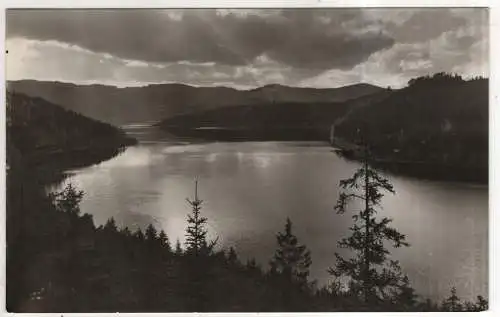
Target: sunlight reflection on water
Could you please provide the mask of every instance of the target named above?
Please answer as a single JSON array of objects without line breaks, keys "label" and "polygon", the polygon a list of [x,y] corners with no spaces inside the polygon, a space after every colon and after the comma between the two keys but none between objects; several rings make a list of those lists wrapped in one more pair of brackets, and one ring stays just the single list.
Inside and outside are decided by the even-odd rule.
[{"label": "sunlight reflection on water", "polygon": [[[193,194],[193,178],[200,177],[200,195],[204,200],[203,211],[208,218],[212,237],[218,236],[220,244],[225,247],[234,246],[243,258],[256,257],[265,267],[275,248],[275,233],[282,229],[286,217],[291,217],[298,238],[311,249],[313,258],[312,277],[323,283],[328,280],[326,269],[333,264],[336,241],[347,233],[351,217],[337,215],[332,211],[338,192],[338,181],[351,175],[358,165],[337,157],[330,148],[317,143],[271,142],[215,143],[181,145],[171,143],[151,142],[129,148],[122,154],[106,162],[76,171],[66,182],[72,182],[86,192],[81,210],[92,214],[96,223],[101,224],[114,216],[118,224],[143,228],[150,222],[167,232],[173,244],[177,238],[183,241],[186,215],[190,211],[185,199]],[[412,247],[392,252],[421,294],[437,298],[447,294],[452,284],[456,285],[461,296],[469,298],[479,294],[487,295],[487,240],[488,190],[486,186],[472,186],[465,184],[426,181],[389,176],[398,194],[384,197],[382,214],[394,218],[394,226],[407,235]]]}]

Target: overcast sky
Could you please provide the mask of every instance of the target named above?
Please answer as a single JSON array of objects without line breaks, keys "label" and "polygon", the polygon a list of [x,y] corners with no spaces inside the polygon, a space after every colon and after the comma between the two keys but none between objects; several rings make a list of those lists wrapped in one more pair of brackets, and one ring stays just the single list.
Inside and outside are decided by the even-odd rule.
[{"label": "overcast sky", "polygon": [[336,87],[359,82],[364,82],[384,86],[402,87],[412,77],[441,71],[454,72],[467,76],[488,75],[488,54],[489,48],[488,13],[486,9],[449,9],[445,8],[425,9],[385,9],[194,10],[8,10],[7,15],[7,80],[26,79],[51,80],[79,83],[98,83],[127,86],[166,82],[180,82],[193,85],[211,86],[220,85],[241,88],[249,88],[275,83],[293,86]]}]

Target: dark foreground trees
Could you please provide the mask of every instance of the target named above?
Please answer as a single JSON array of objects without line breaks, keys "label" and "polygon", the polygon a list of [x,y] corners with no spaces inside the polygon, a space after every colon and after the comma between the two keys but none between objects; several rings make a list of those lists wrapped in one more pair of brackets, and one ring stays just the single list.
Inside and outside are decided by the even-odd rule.
[{"label": "dark foreground trees", "polygon": [[203,201],[198,197],[198,181],[196,178],[195,183],[195,190],[194,199],[192,200],[188,198],[186,199],[193,211],[187,217],[188,226],[186,230],[186,253],[196,256],[203,255],[208,255],[212,252],[214,247],[215,247],[216,241],[207,242],[207,235],[208,232],[206,228],[207,218],[201,215],[201,210]]},{"label": "dark foreground trees", "polygon": [[467,301],[462,301],[457,294],[457,291],[455,287],[450,288],[450,294],[447,298],[443,300],[440,306],[440,311],[451,312],[476,311],[476,312],[488,310],[488,301],[483,297],[478,295],[475,302]]},{"label": "dark foreground trees", "polygon": [[383,195],[383,191],[394,193],[392,184],[368,165],[368,151],[366,148],[364,163],[354,174],[351,178],[340,181],[340,186],[344,191],[340,193],[335,209],[340,214],[344,214],[347,210],[347,204],[355,199],[361,202],[361,210],[352,214],[353,224],[350,228],[351,235],[339,241],[338,246],[342,249],[348,249],[354,256],[350,258],[346,258],[335,252],[336,265],[328,271],[336,278],[336,282],[345,285],[345,292],[360,300],[366,310],[379,309],[390,304],[401,307],[413,306],[415,302],[415,296],[408,279],[402,272],[398,262],[390,259],[390,253],[386,246],[389,242],[395,248],[409,245],[406,241],[405,236],[389,225],[392,220],[386,217],[380,219],[376,217]]},{"label": "dark foreground trees", "polygon": [[306,310],[307,305],[303,301],[304,295],[311,293],[311,287],[308,282],[309,270],[312,263],[310,251],[303,245],[299,244],[297,237],[292,233],[292,224],[291,219],[287,218],[284,232],[279,232],[276,236],[278,247],[270,263],[271,268],[269,273],[270,277],[282,292],[282,306],[291,311]]},{"label": "dark foreground trees", "polygon": [[183,261],[185,269],[185,278],[187,282],[184,286],[182,290],[183,297],[189,302],[189,305],[193,311],[206,311],[210,309],[211,294],[212,290],[209,286],[213,277],[214,267],[213,258],[216,241],[208,242],[207,239],[208,230],[206,228],[207,218],[201,215],[202,204],[203,202],[198,196],[198,178],[195,182],[194,199],[186,199],[191,209],[191,213],[189,213],[187,219],[188,225],[186,231],[186,249]]},{"label": "dark foreground trees", "polygon": [[[245,311],[360,311],[359,299],[327,289],[316,290],[306,278],[311,259],[305,247],[298,242],[293,232],[291,222],[287,222],[284,232],[279,233],[277,253],[272,260],[275,269],[263,270],[253,258],[243,263],[234,248],[227,251],[215,247],[208,253],[187,252],[178,242],[173,251],[166,233],[158,232],[154,226],[148,226],[145,231],[138,228],[123,228],[112,218],[105,225],[96,227],[90,215],[79,213],[78,203],[81,198],[80,192],[72,186],[49,198],[43,189],[32,181],[32,174],[22,171],[11,178],[17,171],[10,170],[8,175],[7,258],[7,310],[13,312],[142,312]],[[410,304],[405,310],[445,310],[456,305]],[[481,310],[488,306],[486,300],[482,298],[473,303],[462,302],[462,310]],[[402,292],[393,298],[412,298],[412,289],[408,288],[406,293]],[[294,276],[294,283],[283,283],[283,276]],[[288,299],[281,294],[287,293],[292,295]]]},{"label": "dark foreground trees", "polygon": [[281,275],[286,279],[301,286],[306,286],[309,273],[309,268],[312,263],[310,251],[305,246],[298,243],[298,239],[292,232],[292,222],[288,217],[285,226],[285,232],[279,232],[276,237],[277,239],[278,247],[270,263],[271,270]]},{"label": "dark foreground trees", "polygon": [[[336,262],[335,266],[329,269],[329,273],[334,277],[334,281],[326,293],[333,294],[346,305],[348,309],[356,307],[355,310],[372,311],[479,311],[487,309],[489,302],[479,295],[476,302],[462,302],[458,296],[454,287],[450,290],[452,294],[439,305],[428,300],[423,303],[411,285],[409,279],[403,272],[398,261],[391,259],[387,245],[397,248],[410,245],[406,242],[406,236],[389,225],[393,220],[386,217],[377,218],[378,209],[385,192],[395,193],[393,186],[390,182],[369,165],[369,148],[365,145],[364,160],[362,165],[351,178],[339,181],[342,191],[339,195],[335,209],[338,214],[344,214],[347,210],[348,203],[358,201],[360,210],[352,214],[353,224],[350,228],[351,235],[338,241],[338,248],[349,250],[352,257],[347,258],[335,252]],[[324,288],[319,294],[325,296]]]}]

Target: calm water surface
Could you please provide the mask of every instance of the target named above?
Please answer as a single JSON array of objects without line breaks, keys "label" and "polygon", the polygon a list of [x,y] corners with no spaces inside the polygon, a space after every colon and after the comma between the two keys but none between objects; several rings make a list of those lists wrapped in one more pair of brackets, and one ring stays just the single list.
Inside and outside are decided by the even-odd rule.
[{"label": "calm water surface", "polygon": [[[96,224],[103,224],[111,216],[122,226],[145,228],[150,222],[165,230],[173,244],[177,238],[183,241],[189,207],[185,199],[193,195],[195,177],[200,178],[199,194],[204,201],[203,212],[208,218],[210,234],[219,237],[219,244],[224,247],[234,246],[243,259],[254,257],[266,267],[276,247],[275,234],[283,229],[286,217],[290,217],[299,240],[311,249],[313,262],[311,276],[322,284],[328,281],[327,268],[333,265],[337,239],[347,235],[351,219],[349,215],[338,215],[332,210],[338,195],[338,180],[351,176],[358,164],[339,157],[324,143],[282,142],[205,143],[201,144],[166,142],[136,127],[135,134],[141,141],[138,146],[131,147],[115,158],[97,165],[73,171],[65,182],[71,182],[86,192],[81,207],[83,212],[92,214]],[[470,298],[480,294],[487,295],[487,262],[488,186],[430,181],[387,175],[395,188],[397,194],[384,197],[382,214],[394,218],[393,225],[406,235],[412,247],[395,250],[392,255],[400,261],[403,268],[420,294],[437,299],[447,295],[451,286],[455,284],[461,297]]]}]

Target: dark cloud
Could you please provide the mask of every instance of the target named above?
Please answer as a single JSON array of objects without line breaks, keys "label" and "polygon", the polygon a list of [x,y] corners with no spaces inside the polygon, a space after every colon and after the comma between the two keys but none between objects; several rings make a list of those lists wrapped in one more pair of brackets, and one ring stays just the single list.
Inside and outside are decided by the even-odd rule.
[{"label": "dark cloud", "polygon": [[445,42],[446,40],[445,48],[459,52],[461,51],[465,53],[469,48],[482,39],[476,36],[468,34],[458,34],[455,32],[448,32],[445,36]]},{"label": "dark cloud", "polygon": [[214,10],[189,10],[173,13],[168,10],[11,10],[7,11],[7,37],[22,37],[40,40],[54,40],[79,46],[95,52],[104,52],[122,58],[154,62],[175,62],[185,60],[195,62],[213,62],[230,65],[246,65],[262,54],[266,54],[274,60],[294,67],[315,68],[350,68],[363,61],[374,52],[391,46],[394,41],[387,34],[368,30],[360,33],[350,27],[346,27],[350,22],[364,18],[361,10],[303,10],[280,10],[277,14],[264,16],[260,14],[221,14]]},{"label": "dark cloud", "polygon": [[177,21],[160,11],[156,10],[9,10],[7,14],[7,36],[17,36],[41,40],[54,40],[79,46],[95,52],[109,53],[118,57],[139,60],[155,62],[167,62],[183,60],[201,61],[226,61],[233,64],[237,58],[229,51],[220,46],[207,28],[202,26],[198,20],[187,17],[188,23]]},{"label": "dark cloud", "polygon": [[439,37],[442,34],[448,31],[457,29],[465,25],[467,21],[464,17],[454,15],[450,10],[444,9],[420,9],[413,14],[410,18],[400,25],[397,25],[393,23],[388,23],[388,31],[398,43],[414,43],[426,41]]},{"label": "dark cloud", "polygon": [[124,60],[110,55],[97,53],[53,41],[43,42],[32,40],[13,39],[6,44],[9,50],[8,67],[9,79],[13,80],[25,78],[44,80],[61,80],[73,82],[99,82],[122,85],[136,85],[141,83],[176,82],[202,86],[223,85],[242,87],[253,87],[267,84],[271,82],[293,85],[297,80],[317,74],[317,70],[304,69],[298,70],[287,67],[283,67],[274,62],[259,58],[254,65],[235,66],[213,63],[202,64],[186,62],[157,64]]},{"label": "dark cloud", "polygon": [[219,85],[248,88],[273,83],[329,87],[364,81],[376,84],[402,86],[409,78],[439,71],[458,72],[465,75],[488,73],[488,10],[475,8],[459,9],[401,9],[386,9],[202,10],[8,10],[6,27],[8,50],[7,77],[12,80],[25,78],[79,82],[101,82],[120,85],[131,85],[160,82],[180,82],[202,86]]}]

